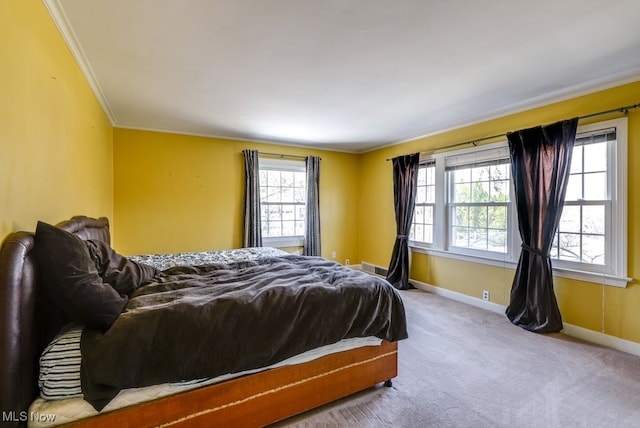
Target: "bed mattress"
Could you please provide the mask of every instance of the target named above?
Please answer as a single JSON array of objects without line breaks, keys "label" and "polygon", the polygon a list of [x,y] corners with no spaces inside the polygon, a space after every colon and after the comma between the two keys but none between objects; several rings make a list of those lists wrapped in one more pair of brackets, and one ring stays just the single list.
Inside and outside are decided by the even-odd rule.
[{"label": "bed mattress", "polygon": [[[344,339],[337,343],[314,349],[267,367],[238,373],[225,375],[210,379],[179,383],[169,383],[147,387],[127,389],[120,392],[101,412],[107,412],[167,396],[191,390],[256,372],[287,365],[300,364],[331,354],[365,346],[378,346],[382,343],[381,339],[374,337]],[[29,409],[28,426],[33,428],[50,427],[97,415],[98,413],[93,406],[81,398],[77,398],[61,400],[45,400],[38,397],[32,404]]]}]

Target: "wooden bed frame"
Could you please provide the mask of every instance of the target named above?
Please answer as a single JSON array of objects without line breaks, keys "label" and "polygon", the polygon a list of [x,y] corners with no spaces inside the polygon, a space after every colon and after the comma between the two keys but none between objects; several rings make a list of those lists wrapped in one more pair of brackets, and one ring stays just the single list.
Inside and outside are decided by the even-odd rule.
[{"label": "wooden bed frame", "polygon": [[[264,426],[357,392],[383,382],[388,385],[397,374],[397,343],[384,341],[381,346],[368,346],[325,356],[307,363],[273,369],[109,412],[74,422],[71,426],[103,427],[122,426],[140,427],[147,426]],[[40,354],[67,319],[47,298],[38,285],[34,257],[31,253],[34,245],[34,235],[29,232],[15,232],[6,237],[0,249],[0,365],[0,408],[3,424],[18,426],[26,424],[28,407],[38,395],[38,361]],[[99,239],[110,243],[109,224],[107,219],[78,216],[57,225],[83,239]]]}]

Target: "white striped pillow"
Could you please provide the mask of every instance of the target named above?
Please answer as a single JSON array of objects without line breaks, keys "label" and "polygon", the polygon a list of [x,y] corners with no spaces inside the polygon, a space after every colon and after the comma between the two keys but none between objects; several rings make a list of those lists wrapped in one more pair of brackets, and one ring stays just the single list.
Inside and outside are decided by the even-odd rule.
[{"label": "white striped pillow", "polygon": [[83,397],[81,388],[80,371],[81,362],[80,343],[83,327],[77,324],[72,324],[63,328],[42,353],[40,359],[39,385],[41,398],[48,400],[56,400]]}]

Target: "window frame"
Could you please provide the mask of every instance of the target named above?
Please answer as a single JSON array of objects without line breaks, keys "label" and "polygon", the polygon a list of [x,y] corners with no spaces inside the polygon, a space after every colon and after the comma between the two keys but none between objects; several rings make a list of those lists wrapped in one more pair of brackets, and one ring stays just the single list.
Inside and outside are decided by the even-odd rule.
[{"label": "window frame", "polygon": [[[601,269],[592,264],[571,262],[552,259],[554,276],[619,287],[625,287],[632,279],[627,276],[627,185],[627,148],[628,128],[627,117],[608,120],[578,126],[577,135],[616,127],[616,141],[608,145],[608,188],[611,204],[611,219],[606,222],[605,231],[609,253],[607,257],[608,265]],[[412,251],[465,261],[515,269],[521,252],[521,241],[517,223],[517,214],[515,203],[514,185],[510,182],[510,199],[508,211],[507,254],[456,247],[450,244],[451,213],[450,200],[451,191],[445,165],[447,158],[458,156],[463,160],[465,156],[471,156],[480,150],[506,148],[508,154],[508,142],[504,141],[470,148],[433,154],[420,159],[422,164],[427,161],[435,163],[435,199],[433,244],[409,241],[409,245]]]},{"label": "window frame", "polygon": [[[605,221],[605,252],[605,265],[600,265],[563,260],[552,258],[554,269],[570,271],[587,275],[601,276],[601,280],[609,285],[625,286],[630,278],[626,278],[627,272],[627,172],[627,130],[628,122],[626,117],[593,123],[577,127],[577,135],[592,134],[612,128],[616,128],[616,139],[607,143],[607,198],[603,201],[605,206],[605,214],[609,212],[611,219]],[[566,201],[564,206],[588,206],[594,202],[587,200],[580,202]],[[622,280],[625,285],[619,285]]]},{"label": "window frame", "polygon": [[[259,157],[259,171],[268,170],[274,171],[299,172],[306,174],[306,164],[304,160],[279,159]],[[304,246],[304,234],[300,235],[290,235],[274,237],[263,236],[263,245],[279,248],[290,247],[300,247]],[[305,179],[305,201],[303,204],[305,207],[305,227],[306,225],[306,198],[307,184]],[[260,208],[262,212],[263,202],[260,200]],[[263,224],[263,220],[261,215],[261,228]],[[262,190],[262,182],[260,186]]]},{"label": "window frame", "polygon": [[[436,200],[437,176],[435,161],[431,159],[425,159],[420,161],[419,168],[420,169],[434,168],[434,202],[424,202],[418,203],[416,197],[416,209],[418,206],[425,207],[432,207],[432,229],[431,233],[432,237],[432,242],[411,240],[411,237],[414,236],[414,228],[416,225],[416,211],[414,211],[410,232],[410,238],[409,242],[416,246],[427,248],[432,247],[436,239],[436,230],[435,226],[436,222]],[[432,186],[427,182],[424,187]],[[426,225],[423,221],[420,225]]]},{"label": "window frame", "polygon": [[[483,257],[499,259],[512,258],[513,246],[510,238],[513,220],[515,217],[513,186],[511,184],[511,171],[509,171],[509,200],[505,202],[454,202],[455,185],[453,176],[455,169],[447,170],[445,161],[445,177],[447,189],[447,248],[455,253],[463,254],[476,255]],[[504,206],[506,209],[507,222],[506,229],[507,234],[506,241],[506,251],[504,252],[477,249],[455,245],[453,237],[453,228],[456,227],[453,220],[455,207],[461,207],[465,206],[471,208],[475,207]],[[489,148],[485,151],[496,153],[498,157],[489,161],[479,162],[472,160],[476,156],[471,156],[465,161],[460,162],[456,169],[467,169],[459,167],[467,166],[471,168],[479,166],[478,163],[483,163],[487,165],[509,164],[503,160],[508,158],[508,151],[503,150],[502,144],[497,146]],[[463,153],[453,156],[461,156],[465,157]],[[487,224],[487,231],[490,229]],[[473,179],[469,183],[474,183]]]}]

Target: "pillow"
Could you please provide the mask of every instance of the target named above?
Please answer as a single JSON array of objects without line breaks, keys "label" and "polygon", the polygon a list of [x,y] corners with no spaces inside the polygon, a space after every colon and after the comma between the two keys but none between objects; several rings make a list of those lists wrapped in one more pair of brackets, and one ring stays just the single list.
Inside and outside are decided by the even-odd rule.
[{"label": "pillow", "polygon": [[34,247],[38,272],[51,299],[74,321],[84,324],[89,327],[106,332],[127,304],[128,298],[120,296],[116,290],[102,280],[98,273],[94,263],[84,242],[78,237],[61,229],[43,222],[38,222],[36,230]]},{"label": "pillow", "polygon": [[152,266],[130,260],[114,251],[107,242],[96,240],[88,240],[84,242],[95,265],[99,274],[103,281],[111,285],[116,291],[122,295],[128,295],[141,285],[149,280],[159,273],[159,270]]},{"label": "pillow", "polygon": [[47,400],[56,400],[83,397],[81,386],[81,352],[80,345],[82,333],[82,327],[77,324],[71,324],[63,328],[42,353],[39,362],[39,377],[40,397]]}]

